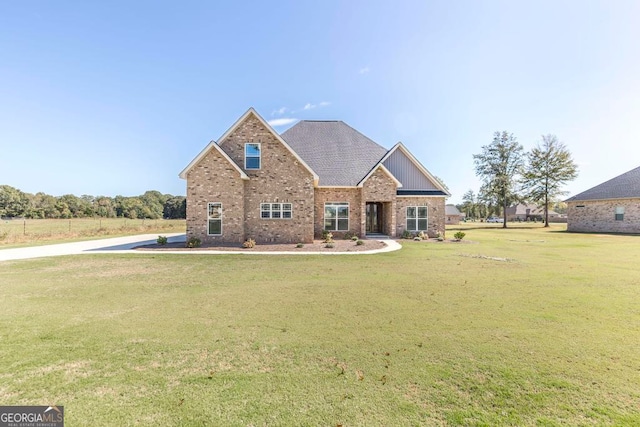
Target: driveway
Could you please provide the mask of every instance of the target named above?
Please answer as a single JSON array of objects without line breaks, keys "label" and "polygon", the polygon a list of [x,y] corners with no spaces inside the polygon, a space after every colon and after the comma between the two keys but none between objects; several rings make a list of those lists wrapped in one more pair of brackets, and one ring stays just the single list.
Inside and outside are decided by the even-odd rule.
[{"label": "driveway", "polygon": [[[46,257],[68,255],[97,252],[114,252],[129,251],[138,246],[156,243],[158,234],[143,234],[138,235],[85,241],[38,246],[4,249],[0,249],[0,261],[16,260]],[[182,233],[173,233],[171,234],[166,234],[170,242],[176,242],[185,241],[185,235]]]},{"label": "driveway", "polygon": [[[5,261],[47,257],[69,255],[101,253],[130,253],[149,253],[132,250],[136,246],[155,244],[158,236],[157,234],[143,234],[139,235],[77,242],[28,247],[5,249],[0,249],[0,262]],[[162,251],[162,254],[221,254],[290,255],[294,254],[305,255],[317,255],[322,253],[316,252],[262,252],[258,251],[244,252],[235,252],[216,250],[183,251]],[[323,255],[360,255],[394,251],[402,248],[395,240],[383,239],[387,246],[381,249],[358,252],[338,252],[324,253]],[[186,236],[182,233],[166,234],[169,242],[186,242]]]}]

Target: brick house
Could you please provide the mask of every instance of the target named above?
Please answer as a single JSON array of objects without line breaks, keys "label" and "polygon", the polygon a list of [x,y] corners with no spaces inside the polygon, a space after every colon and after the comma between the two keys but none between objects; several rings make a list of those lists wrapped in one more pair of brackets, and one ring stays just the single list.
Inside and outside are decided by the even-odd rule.
[{"label": "brick house", "polygon": [[445,196],[450,195],[401,142],[387,150],[341,121],[300,121],[280,136],[252,107],[216,141],[211,141],[178,176],[187,180],[187,237],[198,237],[205,243],[240,243],[251,237],[259,243],[286,243],[311,242],[322,235],[323,230],[331,231],[337,238],[347,233],[363,236],[367,234],[383,234],[393,238],[401,236],[405,230],[415,233],[423,230],[431,236],[444,233],[445,213]]},{"label": "brick house", "polygon": [[583,232],[639,233],[640,233],[640,166],[621,175],[583,192],[566,200],[568,207],[567,213],[568,231]]}]

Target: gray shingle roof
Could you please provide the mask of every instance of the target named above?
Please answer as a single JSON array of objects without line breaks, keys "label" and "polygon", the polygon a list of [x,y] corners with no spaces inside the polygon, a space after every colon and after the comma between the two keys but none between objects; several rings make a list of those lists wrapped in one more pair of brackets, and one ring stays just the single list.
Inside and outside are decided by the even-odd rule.
[{"label": "gray shingle roof", "polygon": [[341,121],[301,121],[280,135],[291,147],[315,172],[319,177],[319,186],[356,186],[388,151],[370,139]]},{"label": "gray shingle roof", "polygon": [[576,201],[597,200],[610,199],[633,198],[640,198],[640,166],[634,169],[614,178],[572,197],[565,201]]}]

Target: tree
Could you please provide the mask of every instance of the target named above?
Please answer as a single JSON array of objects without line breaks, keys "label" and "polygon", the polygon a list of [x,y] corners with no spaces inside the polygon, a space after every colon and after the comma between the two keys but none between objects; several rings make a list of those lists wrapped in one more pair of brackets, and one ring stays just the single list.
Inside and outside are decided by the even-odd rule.
[{"label": "tree", "polygon": [[476,198],[474,193],[471,189],[464,193],[463,198],[463,202],[462,209],[465,213],[468,219],[476,218]]},{"label": "tree", "polygon": [[30,200],[26,193],[8,185],[0,185],[0,217],[18,217],[25,216],[28,212],[30,208]]},{"label": "tree", "polygon": [[503,217],[503,228],[507,228],[506,209],[513,201],[518,200],[516,185],[516,177],[520,175],[523,164],[523,148],[512,134],[503,131],[494,133],[493,143],[482,147],[482,153],[473,155],[475,165],[476,175],[480,177],[483,183],[481,191],[484,197],[495,201],[497,205],[502,207]]},{"label": "tree", "polygon": [[[440,177],[436,176],[434,176],[435,180],[445,189],[447,193],[451,193],[450,192],[449,188]],[[449,198],[451,196],[445,196],[445,200]]]},{"label": "tree", "polygon": [[542,135],[542,141],[527,154],[527,162],[526,169],[523,175],[523,182],[527,197],[533,201],[544,207],[545,221],[544,227],[549,227],[548,216],[549,204],[559,196],[567,193],[561,190],[562,186],[576,178],[578,174],[577,166],[573,160],[571,154],[564,144],[559,141],[554,134]]}]

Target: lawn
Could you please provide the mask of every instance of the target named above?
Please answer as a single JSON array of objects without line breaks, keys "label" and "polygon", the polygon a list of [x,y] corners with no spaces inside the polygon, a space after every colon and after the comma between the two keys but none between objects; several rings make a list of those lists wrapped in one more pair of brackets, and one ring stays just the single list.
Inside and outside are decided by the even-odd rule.
[{"label": "lawn", "polygon": [[402,251],[375,255],[329,256],[164,255],[157,253],[134,255],[86,255],[0,263],[0,402],[5,405],[64,405],[67,425],[321,425],[325,426],[396,425],[640,425],[640,236],[568,234],[561,227],[503,229],[465,225],[467,243],[431,243],[404,241]]},{"label": "lawn", "polygon": [[55,243],[82,240],[102,236],[115,236],[150,233],[161,233],[184,232],[186,228],[185,220],[161,220],[114,218],[76,218],[74,219],[16,219],[10,220],[0,219],[0,249],[8,247]]}]

